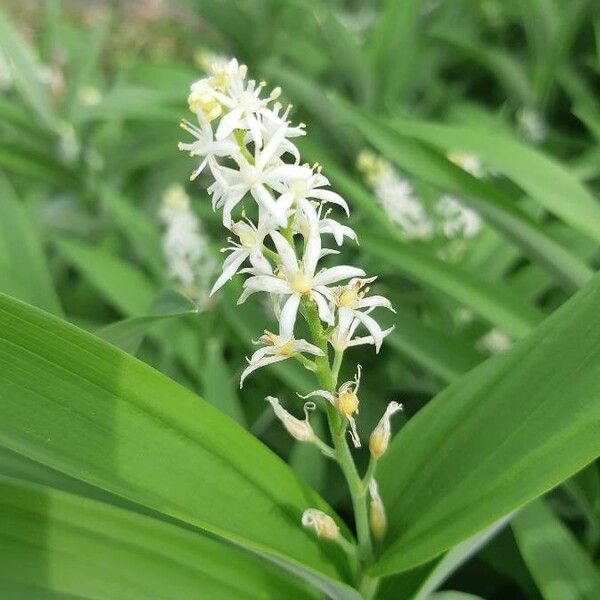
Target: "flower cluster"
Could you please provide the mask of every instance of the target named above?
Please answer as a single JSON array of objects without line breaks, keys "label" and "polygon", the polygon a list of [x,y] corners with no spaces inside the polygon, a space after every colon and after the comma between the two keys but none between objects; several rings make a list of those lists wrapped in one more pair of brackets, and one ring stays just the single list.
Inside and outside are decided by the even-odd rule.
[{"label": "flower cluster", "polygon": [[[404,237],[409,240],[432,241],[437,231],[443,240],[448,240],[449,245],[441,248],[438,254],[443,260],[452,260],[464,251],[464,241],[476,236],[482,228],[482,222],[478,213],[465,205],[461,200],[448,194],[440,196],[433,206],[428,206],[415,195],[412,185],[408,180],[400,176],[388,161],[368,150],[362,150],[357,159],[357,167],[363,174],[367,182],[372,188],[376,199],[392,222],[398,225]],[[485,175],[485,171],[477,156],[456,152],[449,152],[448,159],[475,177],[480,178]]]},{"label": "flower cluster", "polygon": [[163,195],[160,213],[161,219],[166,226],[162,241],[163,253],[167,262],[169,277],[176,281],[182,293],[197,303],[200,308],[208,301],[208,295],[209,283],[218,267],[208,244],[208,240],[203,233],[200,221],[190,208],[190,200],[185,191],[180,185],[174,184],[166,189]]},{"label": "flower cluster", "polygon": [[[223,226],[230,232],[222,271],[212,288],[212,295],[237,274],[246,275],[238,304],[245,302],[251,295],[262,293],[272,304],[278,323],[277,332],[265,331],[256,343],[261,346],[251,357],[241,377],[240,386],[251,373],[262,367],[292,358],[316,373],[330,389],[319,389],[307,395],[318,400],[304,404],[304,419],[298,419],[287,411],[276,397],[267,396],[275,415],[294,439],[316,445],[324,455],[336,460],[349,455],[339,450],[349,432],[355,447],[361,444],[354,417],[358,412],[359,401],[360,367],[355,378],[337,387],[337,378],[343,354],[348,347],[369,343],[378,352],[385,337],[393,328],[384,329],[372,315],[377,308],[394,309],[385,297],[368,293],[375,277],[367,277],[363,269],[350,265],[323,266],[324,258],[338,254],[345,241],[356,242],[356,232],[334,218],[334,211],[349,213],[347,201],[329,188],[329,182],[319,166],[302,163],[294,138],[305,135],[305,125],[292,125],[289,119],[291,107],[284,108],[277,100],[280,94],[279,87],[264,95],[266,83],[247,79],[247,68],[234,61],[214,60],[207,70],[207,76],[192,85],[187,101],[197,123],[183,121],[181,125],[194,139],[178,146],[200,161],[190,178],[208,177],[206,188],[211,197],[213,210],[221,210]],[[345,544],[333,520],[315,509],[308,509],[303,516],[303,524],[314,529],[319,536]],[[317,408],[317,402],[332,415],[336,426],[331,430],[334,447],[329,446],[316,435],[309,421],[309,412]],[[387,447],[390,432],[389,419],[399,406],[392,402],[372,436],[371,454],[373,466]],[[374,535],[382,535],[385,520],[382,503],[374,483],[371,489]],[[300,315],[312,339],[302,339]],[[364,500],[373,473],[362,491]],[[329,353],[334,353],[332,366],[329,361]]]},{"label": "flower cluster", "polygon": [[[366,278],[363,269],[348,265],[321,267],[324,257],[336,253],[346,239],[356,240],[354,230],[332,218],[328,204],[349,213],[348,205],[342,197],[328,188],[329,182],[318,167],[302,163],[293,139],[306,133],[303,125],[292,125],[289,120],[290,107],[284,109],[276,100],[280,94],[279,87],[263,98],[265,83],[247,79],[247,69],[234,59],[228,62],[214,61],[208,76],[192,84],[188,100],[189,108],[196,115],[197,125],[183,120],[182,127],[195,138],[178,146],[200,160],[191,180],[206,172],[212,178],[207,187],[212,199],[213,210],[222,209],[222,223],[231,233],[222,272],[211,290],[212,295],[237,273],[248,274],[238,303],[243,303],[252,293],[263,292],[270,295],[279,324],[278,333],[268,332],[260,338],[262,346],[251,358],[242,379],[257,368],[301,354],[320,355],[323,351],[304,340],[296,339],[298,312],[314,304],[320,319],[327,329],[329,343],[338,351],[357,344],[373,344],[378,351],[389,329],[384,331],[370,314],[377,307],[393,308],[382,296],[367,296],[368,285],[375,278]],[[368,335],[356,337],[355,333],[361,325]],[[331,239],[335,247],[327,247],[326,239]]]},{"label": "flower cluster", "polygon": [[364,174],[367,181],[373,188],[376,198],[392,222],[397,224],[407,239],[429,240],[434,235],[435,224],[424,205],[414,194],[413,188],[409,181],[399,176],[390,163],[367,150],[363,150],[359,155],[357,161],[357,168]]}]

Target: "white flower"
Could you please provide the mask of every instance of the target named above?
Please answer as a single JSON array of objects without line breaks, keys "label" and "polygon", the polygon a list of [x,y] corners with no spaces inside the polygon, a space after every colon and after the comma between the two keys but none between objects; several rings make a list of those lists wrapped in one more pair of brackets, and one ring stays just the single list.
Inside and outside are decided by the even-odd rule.
[{"label": "white flower", "polygon": [[479,345],[482,347],[492,353],[498,353],[506,351],[512,347],[512,341],[510,337],[500,330],[496,328],[493,328],[479,340]]},{"label": "white flower", "polygon": [[521,131],[526,138],[535,143],[543,142],[547,136],[547,126],[540,114],[533,109],[523,108],[516,113],[518,125]]},{"label": "white flower", "polygon": [[397,412],[402,410],[402,404],[392,401],[388,405],[383,415],[371,434],[369,441],[369,448],[372,456],[376,461],[385,453],[388,447],[391,436],[391,426],[390,422],[391,416]]},{"label": "white flower", "polygon": [[260,118],[271,111],[267,108],[268,103],[277,98],[281,92],[280,88],[275,88],[266,99],[260,99],[261,90],[266,84],[261,81],[258,85],[254,79],[245,83],[246,69],[245,65],[237,66],[237,61],[232,61],[231,67],[228,72],[229,78],[226,89],[222,92],[217,89],[212,89],[211,94],[220,104],[230,111],[221,118],[215,135],[217,139],[224,139],[237,129],[241,129],[249,131],[257,148],[261,148],[263,144],[262,130]]},{"label": "white flower", "polygon": [[263,242],[271,227],[268,219],[257,227],[247,219],[232,224],[231,230],[238,238],[240,242],[235,242],[231,238],[227,238],[231,245],[223,250],[230,251],[229,256],[225,259],[222,272],[212,288],[210,294],[211,296],[236,274],[244,262],[249,259],[252,266],[256,271],[268,274],[272,272],[269,261],[262,254]]},{"label": "white flower", "polygon": [[337,193],[323,188],[329,185],[329,180],[321,174],[319,167],[312,169],[307,165],[303,165],[294,173],[298,174],[296,178],[289,181],[283,186],[275,187],[281,194],[281,201],[290,205],[296,205],[300,210],[304,210],[305,204],[310,204],[309,200],[316,200],[320,202],[335,204],[343,208],[347,215],[349,215],[349,208],[346,201]]},{"label": "white flower", "polygon": [[316,440],[314,432],[308,420],[308,412],[315,409],[315,404],[311,402],[306,402],[304,406],[305,420],[298,419],[292,415],[282,407],[278,398],[269,396],[264,399],[270,403],[276,416],[282,423],[291,436],[299,441],[308,442],[312,442]]},{"label": "white flower", "polygon": [[377,352],[378,352],[385,336],[391,329],[384,333],[379,324],[368,314],[378,307],[383,307],[395,312],[389,300],[380,295],[370,296],[365,296],[370,289],[365,286],[377,278],[373,277],[366,279],[357,278],[350,281],[347,285],[337,288],[334,293],[333,300],[337,307],[339,336],[339,332],[350,332],[354,322],[358,321],[366,327],[370,334]]},{"label": "white flower", "polygon": [[484,176],[485,172],[482,164],[478,157],[474,155],[455,151],[447,153],[447,158],[465,171],[477,178],[481,178]]},{"label": "white flower", "polygon": [[282,197],[276,200],[268,188],[274,189],[296,179],[303,174],[302,167],[283,163],[279,160],[273,160],[278,154],[286,130],[283,125],[262,150],[256,147],[252,164],[242,153],[236,153],[231,156],[238,165],[238,170],[218,165],[214,162],[209,163],[216,182],[207,189],[213,195],[213,208],[223,208],[223,224],[228,228],[231,224],[231,214],[233,209],[249,191],[261,209],[271,215],[277,225],[283,227],[287,226],[287,212],[290,207],[290,202]]},{"label": "white flower", "polygon": [[326,390],[320,389],[311,392],[305,396],[299,396],[303,398],[318,396],[323,398],[330,402],[338,411],[342,415],[347,419],[350,425],[350,433],[354,446],[358,448],[361,444],[356,427],[356,423],[353,415],[358,413],[359,402],[357,394],[360,386],[361,368],[359,364],[357,367],[357,373],[353,379],[342,384],[338,389],[336,395]]},{"label": "white flower", "polygon": [[[341,224],[337,221],[329,217],[332,209],[328,209],[322,218],[323,209],[323,205],[319,205],[317,214],[318,216],[318,226],[320,234],[329,234],[333,235],[335,241],[338,246],[342,246],[345,236],[358,243],[357,235],[350,227]],[[306,237],[308,234],[310,222],[304,210],[297,210],[294,223],[294,231],[300,233]]]},{"label": "white flower", "polygon": [[238,301],[240,305],[253,293],[263,291],[278,295],[288,296],[281,310],[279,320],[281,338],[286,339],[292,336],[300,302],[303,297],[313,300],[317,305],[320,317],[325,323],[332,323],[333,317],[326,298],[331,298],[331,291],[327,286],[342,280],[364,275],[364,270],[350,266],[337,266],[316,272],[317,264],[321,255],[321,240],[319,235],[317,217],[313,207],[309,205],[308,212],[312,224],[308,235],[305,239],[305,247],[302,261],[297,260],[294,248],[290,244],[279,232],[274,231],[270,234],[276,247],[281,267],[280,276],[272,275],[254,275],[244,282],[244,290]]},{"label": "white flower", "polygon": [[[349,347],[367,344],[375,345],[375,340],[372,336],[354,337],[355,332],[361,323],[360,319],[355,319],[348,323],[339,323],[330,334],[328,340],[336,352],[343,352]],[[384,338],[393,331],[394,326],[382,331],[381,336],[378,341]]]},{"label": "white flower", "polygon": [[362,151],[357,158],[358,169],[364,173],[368,182],[373,188],[377,200],[393,223],[397,224],[408,239],[430,239],[434,231],[434,224],[423,204],[414,195],[412,186],[409,182],[398,175],[390,163],[368,151]]},{"label": "white flower", "polygon": [[442,227],[443,234],[448,238],[463,237],[468,239],[474,237],[480,230],[482,226],[482,222],[480,217],[477,212],[465,206],[455,197],[448,195],[444,195],[437,201],[436,210],[443,218]]},{"label": "white flower", "polygon": [[215,141],[212,128],[208,122],[199,114],[198,117],[200,128],[185,120],[181,121],[180,126],[195,137],[196,141],[189,143],[180,142],[177,147],[181,150],[189,152],[190,156],[201,156],[202,160],[199,166],[190,176],[190,180],[194,180],[204,169],[208,162],[215,157],[231,156],[235,152],[239,150],[238,146],[231,140],[227,140]]},{"label": "white flower", "polygon": [[266,330],[259,340],[264,346],[255,352],[248,361],[248,366],[243,372],[240,379],[240,389],[246,377],[252,372],[262,367],[285,360],[299,353],[306,353],[318,356],[323,356],[324,354],[322,350],[304,340],[297,340],[293,338],[282,338]]}]

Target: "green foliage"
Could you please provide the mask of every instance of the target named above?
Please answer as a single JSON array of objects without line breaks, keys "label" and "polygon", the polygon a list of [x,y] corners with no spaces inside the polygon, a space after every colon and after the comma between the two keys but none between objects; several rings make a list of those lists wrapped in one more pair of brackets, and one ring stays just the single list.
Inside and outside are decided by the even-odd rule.
[{"label": "green foliage", "polygon": [[[0,13],[0,510],[0,596],[12,598],[359,597],[425,600],[598,598],[600,502],[598,425],[600,421],[600,289],[599,116],[597,98],[600,27],[597,6],[587,0],[472,1],[179,0],[152,17],[142,2],[88,8],[52,0],[42,3],[9,2]],[[311,446],[296,444],[274,423],[263,397],[277,394],[293,414],[301,414],[296,394],[312,391],[311,375],[296,361],[277,363],[237,388],[245,358],[264,329],[278,326],[257,301],[235,306],[241,286],[234,280],[212,298],[181,287],[169,276],[162,245],[161,203],[166,190],[187,180],[193,163],[176,150],[189,84],[202,75],[200,50],[236,56],[293,102],[292,120],[306,122],[308,136],[297,140],[304,160],[321,163],[334,188],[348,200],[360,245],[345,244],[339,259],[379,275],[372,290],[390,298],[397,312],[383,324],[396,327],[377,356],[367,346],[351,350],[353,362],[363,364],[359,429],[365,441],[390,399],[405,404],[403,426],[376,472],[390,524],[370,574],[384,577],[378,589],[355,591],[353,559],[300,528],[302,510],[316,504],[332,514],[350,540],[351,505],[336,466]],[[432,215],[441,196],[450,194],[478,213],[484,225],[473,238],[448,241],[438,226],[430,239],[411,239],[388,214],[356,162],[365,147],[385,157]],[[206,251],[219,262],[224,233],[200,184],[185,187],[206,238]],[[455,159],[457,154],[479,158],[484,174],[468,172]],[[486,341],[491,332],[516,345],[503,353]]]}]

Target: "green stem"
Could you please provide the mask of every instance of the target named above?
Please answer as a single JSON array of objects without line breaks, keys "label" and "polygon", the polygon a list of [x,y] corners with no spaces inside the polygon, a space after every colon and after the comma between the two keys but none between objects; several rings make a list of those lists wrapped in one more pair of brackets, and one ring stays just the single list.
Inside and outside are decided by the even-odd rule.
[{"label": "green stem", "polygon": [[[357,470],[347,442],[345,424],[334,406],[327,404],[327,411],[328,421],[335,452],[335,456],[349,487],[354,513],[358,543],[359,557],[363,570],[373,562],[373,549],[370,532],[365,488]],[[315,344],[324,351],[325,356],[315,358],[317,376],[324,389],[334,394],[336,392],[337,378],[342,359],[343,353],[336,353],[333,363],[333,370],[329,365],[327,354],[327,340],[315,304],[307,299],[303,299],[301,310],[310,330]]]}]

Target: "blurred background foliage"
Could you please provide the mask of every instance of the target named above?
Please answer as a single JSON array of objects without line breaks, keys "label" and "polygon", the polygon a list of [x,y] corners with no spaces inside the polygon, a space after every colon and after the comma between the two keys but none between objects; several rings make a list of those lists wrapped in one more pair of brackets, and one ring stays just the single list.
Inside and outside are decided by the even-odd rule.
[{"label": "blurred background foliage", "polygon": [[[307,123],[308,136],[299,142],[305,160],[322,164],[334,187],[348,199],[361,246],[346,245],[347,258],[381,276],[374,286],[392,300],[398,312],[387,320],[396,327],[379,356],[357,348],[351,357],[366,370],[360,425],[366,435],[390,399],[403,401],[407,419],[440,390],[489,356],[526,334],[585,284],[599,264],[600,113],[598,99],[600,68],[600,6],[591,0],[346,0],[205,0],[110,2],[4,0],[0,22],[0,290],[63,317],[112,341],[199,394],[263,439],[345,515],[345,489],[339,473],[310,448],[293,446],[262,400],[268,392],[294,402],[292,391],[306,392],[311,381],[301,367],[284,362],[270,368],[237,389],[244,358],[265,326],[274,328],[274,319],[258,301],[235,307],[240,285],[236,280],[211,299],[205,287],[216,278],[224,232],[200,183],[187,181],[194,164],[176,148],[183,135],[176,123],[187,115],[186,94],[211,55],[233,56],[248,64],[251,73],[283,88],[284,98],[293,104],[293,120]],[[550,512],[540,511],[504,530],[452,575],[447,586],[491,598],[560,598],[544,591],[544,570],[530,550],[536,519],[598,564],[600,535],[600,478],[595,464],[550,494]],[[187,194],[199,222],[205,256],[196,286],[180,286],[170,275],[162,244],[165,227],[160,208],[169,194]],[[394,195],[407,192],[434,215],[442,197],[452,196],[477,226],[449,236],[439,214],[427,236],[413,236],[394,217]],[[386,582],[380,598],[402,598],[419,580],[419,569]],[[384,171],[395,184],[384,200],[376,176]]]}]

